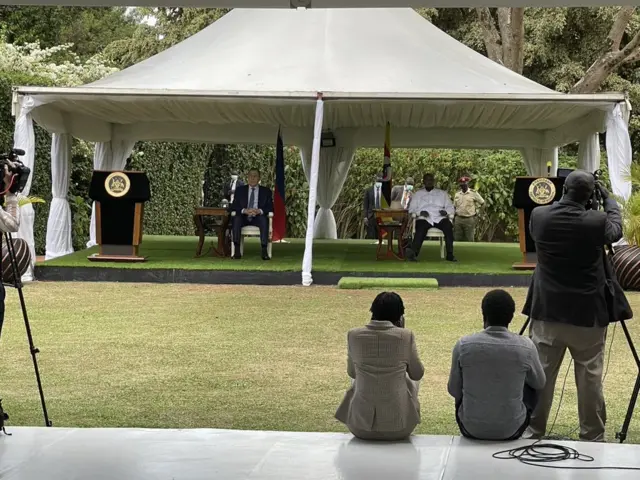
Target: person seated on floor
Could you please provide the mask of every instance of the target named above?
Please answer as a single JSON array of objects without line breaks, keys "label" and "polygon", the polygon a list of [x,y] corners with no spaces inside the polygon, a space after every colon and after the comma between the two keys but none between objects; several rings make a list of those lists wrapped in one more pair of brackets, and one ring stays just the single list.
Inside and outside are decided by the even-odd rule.
[{"label": "person seated on floor", "polygon": [[510,294],[503,290],[492,290],[482,299],[482,311],[485,329],[481,332],[461,338],[454,347],[448,390],[455,400],[456,418],[461,434],[468,438],[482,440],[514,440],[520,438],[529,424],[531,414],[538,402],[538,391],[544,387],[546,379],[535,345],[528,337],[509,332],[508,328],[515,311],[515,303]]},{"label": "person seated on floor", "polygon": [[259,228],[263,260],[270,260],[267,249],[269,233],[269,222],[268,215],[273,212],[273,197],[272,192],[269,188],[258,185],[260,181],[260,172],[257,168],[253,168],[248,172],[247,181],[248,185],[237,186],[230,209],[235,215],[232,220],[232,237],[235,247],[235,252],[234,259],[241,259],[240,247],[241,231],[243,226],[255,226]]},{"label": "person seated on floor", "polygon": [[370,323],[366,326],[353,329],[348,332],[348,351],[347,372],[353,381],[334,417],[347,426],[354,436],[367,440],[400,440],[409,437],[420,420],[420,407],[418,399],[418,383],[424,373],[424,368],[419,358],[414,333],[404,327],[404,306],[400,296],[392,292],[383,292],[376,297],[370,309],[372,315]]},{"label": "person seated on floor", "polygon": [[424,188],[414,193],[409,204],[409,213],[417,215],[413,241],[410,248],[406,249],[406,258],[410,261],[416,261],[429,228],[437,228],[443,232],[446,246],[446,261],[456,262],[453,252],[453,226],[449,217],[454,215],[454,206],[448,193],[435,187],[435,178],[433,174],[427,172],[423,178]]}]

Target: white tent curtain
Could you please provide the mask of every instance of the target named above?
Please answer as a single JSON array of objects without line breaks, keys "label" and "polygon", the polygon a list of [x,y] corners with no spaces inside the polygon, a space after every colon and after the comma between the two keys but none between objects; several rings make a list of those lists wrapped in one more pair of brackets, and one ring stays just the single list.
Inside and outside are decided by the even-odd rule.
[{"label": "white tent curtain", "polygon": [[46,238],[46,252],[45,259],[47,260],[73,253],[72,236],[72,222],[70,206],[67,198],[69,190],[72,148],[72,137],[68,134],[53,134],[52,138],[51,153],[52,197],[47,225]]},{"label": "white tent curtain", "polygon": [[558,152],[557,148],[552,148],[546,149],[529,147],[521,150],[524,162],[528,175],[535,176],[547,176],[548,172],[548,165],[550,161],[550,176],[554,176],[557,174],[558,164]]},{"label": "white tent curtain", "polygon": [[631,196],[632,186],[628,177],[632,160],[632,149],[628,129],[628,117],[625,104],[618,104],[609,115],[607,119],[606,144],[610,180],[614,195],[626,200]]},{"label": "white tent curtain", "polygon": [[[25,151],[25,155],[20,158],[24,165],[28,167],[32,173],[29,177],[23,191],[23,195],[28,196],[31,188],[34,171],[35,155],[35,138],[31,111],[35,106],[34,100],[30,97],[26,97],[23,102],[15,124],[14,137],[14,148],[18,148]],[[19,230],[16,236],[25,240],[29,246],[31,257],[31,266],[23,276],[22,281],[32,281],[34,277],[34,270],[36,255],[35,249],[34,230],[33,232],[35,213],[32,204],[29,203],[21,207],[20,216],[21,217]]]},{"label": "white tent curtain", "polygon": [[[93,164],[94,170],[111,170],[115,171],[124,169],[127,159],[131,154],[135,145],[135,141],[126,139],[116,139],[109,142],[100,142],[95,144],[94,153],[94,160]],[[95,205],[93,203],[90,230],[90,238],[87,244],[87,249],[97,245],[96,234]]]},{"label": "white tent curtain", "polygon": [[305,242],[305,247],[302,265],[302,284],[309,287],[312,283],[312,256],[314,232],[315,214],[315,210],[317,198],[317,193],[321,137],[323,122],[324,106],[322,98],[318,98],[316,105],[313,141],[311,155],[311,163],[308,175],[309,181],[308,215]]},{"label": "white tent curtain", "polygon": [[601,158],[600,153],[599,133],[594,133],[580,141],[578,151],[578,157],[577,168],[583,170],[590,172],[595,172],[600,166],[600,162]]},{"label": "white tent curtain", "polygon": [[[336,147],[321,148],[320,152],[318,178],[317,201],[319,206],[314,225],[314,239],[337,239],[337,228],[335,218],[332,209],[341,192],[353,160],[356,148],[349,140],[336,133]],[[305,175],[308,181],[310,180],[311,162],[310,149],[301,147],[301,153]]]}]

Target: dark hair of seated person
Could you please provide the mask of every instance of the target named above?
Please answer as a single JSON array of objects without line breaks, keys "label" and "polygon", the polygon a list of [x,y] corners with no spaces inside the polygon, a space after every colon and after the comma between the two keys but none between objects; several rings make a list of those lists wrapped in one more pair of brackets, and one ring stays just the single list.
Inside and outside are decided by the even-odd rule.
[{"label": "dark hair of seated person", "polygon": [[514,317],[515,309],[515,302],[509,293],[500,289],[489,291],[482,300],[482,311],[485,327],[493,326],[502,327],[508,327]]},{"label": "dark hair of seated person", "polygon": [[382,292],[375,298],[371,306],[370,311],[372,314],[372,320],[385,321],[389,321],[399,327],[403,326],[402,318],[405,310],[403,302],[400,296],[394,292]]}]

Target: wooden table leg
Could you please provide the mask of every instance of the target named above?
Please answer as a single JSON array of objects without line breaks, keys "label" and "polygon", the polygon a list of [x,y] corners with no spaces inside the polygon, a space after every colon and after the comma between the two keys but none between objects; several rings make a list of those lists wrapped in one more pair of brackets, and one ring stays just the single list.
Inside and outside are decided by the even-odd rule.
[{"label": "wooden table leg", "polygon": [[196,257],[200,257],[202,254],[202,249],[204,244],[205,238],[204,226],[201,215],[194,215],[194,220],[199,238],[199,240],[196,251]]},{"label": "wooden table leg", "polygon": [[217,239],[217,246],[214,250],[214,255],[221,257],[225,257],[230,255],[230,252],[227,252],[225,238],[229,223],[229,216],[223,218],[221,224],[216,227]]}]

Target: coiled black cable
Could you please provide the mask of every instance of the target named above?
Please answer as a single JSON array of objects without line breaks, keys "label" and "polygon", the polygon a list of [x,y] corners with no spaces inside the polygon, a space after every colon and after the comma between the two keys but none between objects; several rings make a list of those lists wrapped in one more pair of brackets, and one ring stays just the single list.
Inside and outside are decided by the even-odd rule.
[{"label": "coiled black cable", "polygon": [[501,451],[497,452],[492,455],[494,459],[507,460],[516,459],[520,462],[528,465],[547,468],[577,470],[617,470],[640,471],[640,467],[616,466],[573,466],[551,465],[551,463],[569,460],[576,460],[584,462],[594,462],[594,457],[579,452],[573,448],[561,445],[538,441],[529,445]]}]

